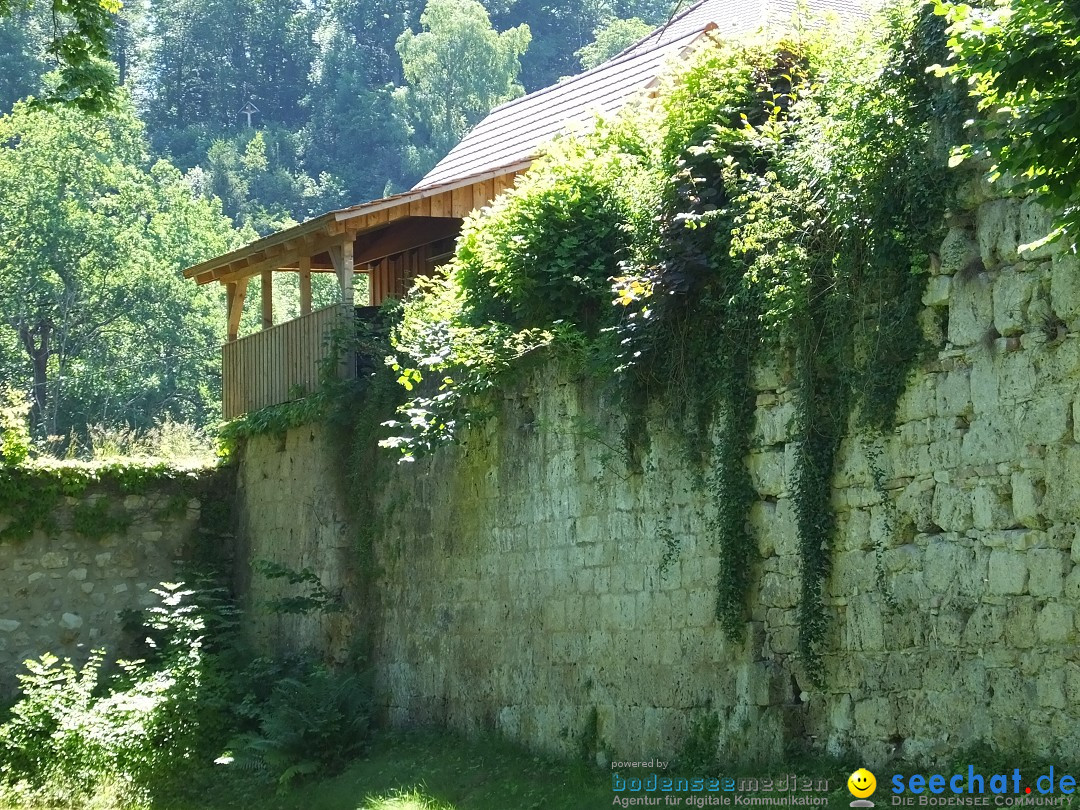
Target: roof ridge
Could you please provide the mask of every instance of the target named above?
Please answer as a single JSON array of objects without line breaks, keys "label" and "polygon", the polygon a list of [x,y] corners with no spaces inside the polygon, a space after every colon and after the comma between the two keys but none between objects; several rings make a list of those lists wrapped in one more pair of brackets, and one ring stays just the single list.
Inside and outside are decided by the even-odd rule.
[{"label": "roof ridge", "polygon": [[[681,20],[700,6],[709,1],[707,0],[697,0],[697,2],[691,4],[687,9],[682,12],[677,14],[673,13],[664,24],[656,28],[644,37],[635,42],[616,54],[604,63],[615,62],[625,55],[637,49],[648,40],[654,37],[660,39],[669,27]],[[676,11],[683,1],[679,0]]]}]

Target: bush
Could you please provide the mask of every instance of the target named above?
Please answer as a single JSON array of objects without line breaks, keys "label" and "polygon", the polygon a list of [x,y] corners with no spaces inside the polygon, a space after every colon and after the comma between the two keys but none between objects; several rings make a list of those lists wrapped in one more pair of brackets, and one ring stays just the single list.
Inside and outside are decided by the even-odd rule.
[{"label": "bush", "polygon": [[28,398],[13,389],[1,389],[0,394],[0,463],[11,466],[17,466],[26,461],[29,456],[31,448],[31,439],[28,420],[28,415],[31,407]]},{"label": "bush", "polygon": [[649,201],[647,151],[634,135],[602,125],[589,139],[567,138],[553,143],[549,154],[535,165],[518,185],[466,222],[453,263],[456,278],[465,295],[465,316],[476,324],[498,321],[517,329],[548,326],[557,321],[567,321],[593,333],[610,305],[610,278],[617,274],[619,262],[629,258],[638,208]]},{"label": "bush", "polygon": [[50,654],[26,663],[28,672],[19,676],[22,695],[0,732],[0,796],[5,792],[21,803],[53,802],[78,803],[107,788],[125,805],[141,805],[148,801],[154,788],[162,786],[193,765],[200,748],[200,727],[194,722],[204,666],[202,635],[205,625],[190,603],[191,592],[174,583],[155,590],[163,604],[151,611],[153,628],[161,633],[161,659],[152,666],[143,661],[118,661],[119,673],[111,682],[100,678],[106,652],[96,649],[81,669]]}]

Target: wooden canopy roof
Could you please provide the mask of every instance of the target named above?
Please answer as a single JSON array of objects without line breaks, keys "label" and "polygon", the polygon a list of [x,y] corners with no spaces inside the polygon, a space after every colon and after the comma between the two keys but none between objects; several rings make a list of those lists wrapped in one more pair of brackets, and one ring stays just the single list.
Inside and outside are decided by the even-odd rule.
[{"label": "wooden canopy roof", "polygon": [[236,283],[267,270],[298,270],[302,259],[310,259],[310,271],[334,272],[336,268],[334,252],[348,242],[354,243],[354,269],[409,248],[457,234],[461,219],[475,208],[485,205],[503,190],[513,184],[516,175],[528,166],[526,162],[496,168],[472,177],[395,195],[348,208],[332,211],[186,269],[183,275],[201,284],[216,282]]}]

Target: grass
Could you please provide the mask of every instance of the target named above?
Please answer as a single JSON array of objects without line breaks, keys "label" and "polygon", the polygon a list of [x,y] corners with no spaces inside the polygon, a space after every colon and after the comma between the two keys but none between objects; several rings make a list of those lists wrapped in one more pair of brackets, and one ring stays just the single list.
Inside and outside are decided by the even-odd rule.
[{"label": "grass", "polygon": [[222,780],[197,802],[187,801],[167,805],[167,810],[221,810],[257,807],[261,810],[542,810],[584,810],[611,805],[610,777],[606,773],[532,754],[497,738],[469,741],[450,734],[430,732],[382,734],[369,752],[338,776],[300,784],[283,795],[267,794],[249,783],[244,791],[230,780]]},{"label": "grass", "polygon": [[[469,740],[444,732],[382,733],[367,754],[336,776],[302,782],[286,792],[276,793],[273,786],[251,775],[216,769],[185,790],[186,796],[160,797],[150,805],[153,810],[586,810],[625,806],[615,802],[610,772],[535,755],[499,738]],[[725,773],[738,778],[757,776],[762,779],[790,774],[828,780],[828,793],[807,793],[827,800],[816,808],[847,810],[852,799],[846,788],[846,777],[857,765],[827,758],[809,757],[762,769],[726,768]],[[1019,765],[1029,781],[1047,769],[1030,761],[1023,763],[998,755],[989,758],[974,751],[958,756],[956,764],[940,768],[884,768],[877,771],[878,788],[872,798],[880,809],[893,805],[889,781],[892,773],[964,773],[970,763],[982,774],[1009,773]],[[669,804],[660,793],[640,793],[636,796],[660,797],[659,807],[689,808],[736,805],[731,800],[722,805],[704,803],[711,794],[682,794]],[[103,794],[77,810],[121,810],[123,803]],[[621,777],[645,777],[654,771],[648,768],[636,772],[619,770]],[[756,792],[758,797],[776,797],[777,793]]]}]

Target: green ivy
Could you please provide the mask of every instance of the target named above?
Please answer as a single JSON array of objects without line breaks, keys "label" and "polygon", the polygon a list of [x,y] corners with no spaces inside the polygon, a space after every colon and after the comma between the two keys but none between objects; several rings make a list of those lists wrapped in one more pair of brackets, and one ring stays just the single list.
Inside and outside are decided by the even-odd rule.
[{"label": "green ivy", "polygon": [[1070,249],[1075,251],[1080,231],[1080,164],[1076,159],[1080,126],[1080,106],[1076,103],[1080,90],[1080,14],[1075,4],[1061,0],[999,0],[989,3],[936,2],[934,11],[949,21],[948,58],[942,53],[938,72],[964,83],[984,114],[972,118],[974,143],[960,145],[953,158],[956,164],[971,156],[988,157],[990,180],[1006,179],[1016,193],[1037,193],[1057,214],[1057,227],[1048,239],[1066,238]]},{"label": "green ivy", "polygon": [[[490,412],[491,394],[514,380],[534,357],[563,353],[583,367],[621,373],[629,466],[640,473],[651,403],[661,401],[711,503],[709,526],[720,560],[716,612],[720,625],[735,640],[744,636],[757,544],[747,518],[758,496],[748,468],[757,400],[752,370],[766,363],[790,369],[796,415],[791,425],[795,464],[788,486],[795,510],[801,570],[800,652],[807,669],[816,678],[828,624],[824,596],[836,526],[831,485],[841,439],[852,430],[889,431],[909,375],[925,349],[919,322],[922,289],[953,186],[945,171],[948,149],[959,140],[959,123],[971,113],[955,90],[926,71],[945,56],[944,25],[925,8],[890,11],[883,35],[749,45],[730,43],[701,50],[659,88],[656,105],[636,107],[539,159],[516,189],[470,220],[447,273],[415,290],[393,335],[391,367],[407,398],[391,426],[398,435],[383,441],[410,459],[452,440]],[[607,283],[615,307],[599,307]]]}]

